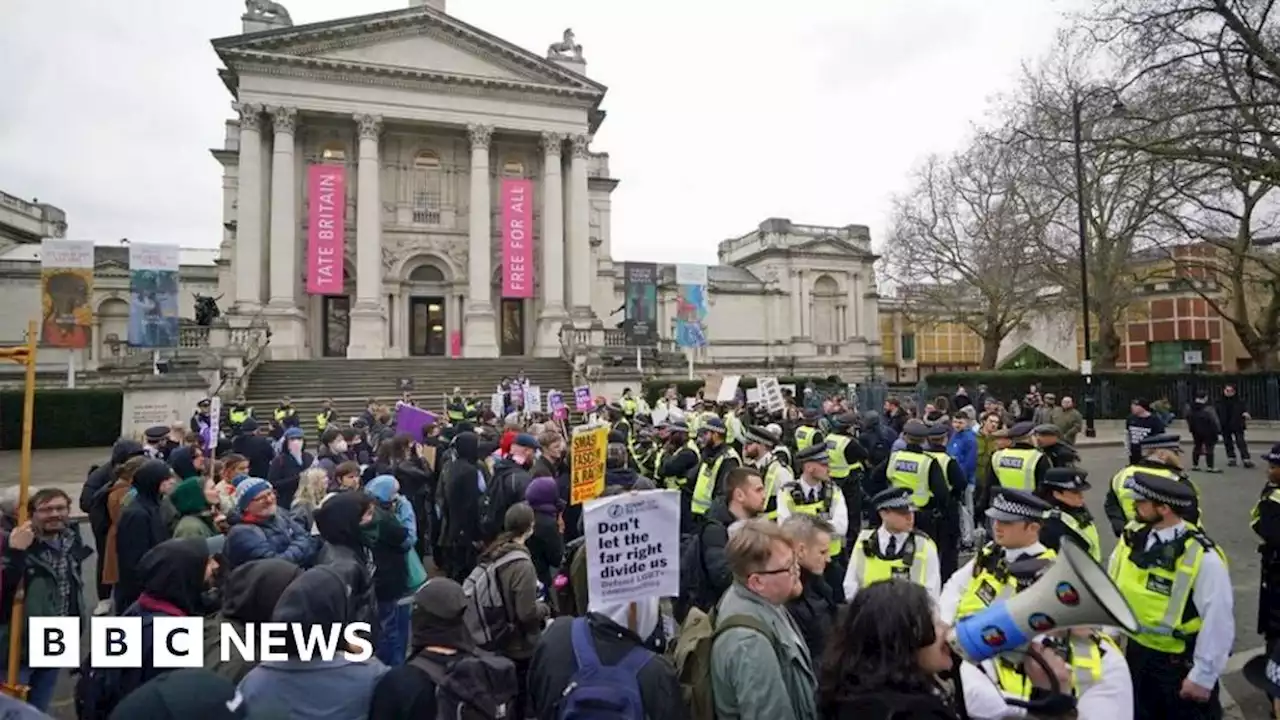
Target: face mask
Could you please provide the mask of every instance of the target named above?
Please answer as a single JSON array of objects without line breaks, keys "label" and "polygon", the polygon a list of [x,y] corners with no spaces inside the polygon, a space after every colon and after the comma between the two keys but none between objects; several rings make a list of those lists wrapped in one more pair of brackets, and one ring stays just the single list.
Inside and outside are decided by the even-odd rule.
[{"label": "face mask", "polygon": [[301,452],[303,441],[301,440],[289,440],[287,445],[289,452],[296,455]]},{"label": "face mask", "polygon": [[335,440],[331,445],[331,450],[336,453],[342,453],[346,452],[348,448],[347,444],[345,440]]}]

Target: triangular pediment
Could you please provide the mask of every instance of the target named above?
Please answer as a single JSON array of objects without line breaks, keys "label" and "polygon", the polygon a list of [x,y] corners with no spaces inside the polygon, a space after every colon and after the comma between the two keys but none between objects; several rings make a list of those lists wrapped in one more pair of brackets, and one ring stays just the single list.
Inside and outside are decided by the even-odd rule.
[{"label": "triangular pediment", "polygon": [[827,255],[839,255],[859,257],[866,255],[865,251],[846,241],[835,237],[825,237],[808,241],[795,246],[794,250],[805,253]]},{"label": "triangular pediment", "polygon": [[299,64],[402,77],[420,76],[437,80],[454,78],[466,82],[483,81],[525,89],[595,98],[603,97],[604,86],[535,54],[427,6],[423,6],[222,38],[212,41],[215,49],[233,72],[243,63]]}]

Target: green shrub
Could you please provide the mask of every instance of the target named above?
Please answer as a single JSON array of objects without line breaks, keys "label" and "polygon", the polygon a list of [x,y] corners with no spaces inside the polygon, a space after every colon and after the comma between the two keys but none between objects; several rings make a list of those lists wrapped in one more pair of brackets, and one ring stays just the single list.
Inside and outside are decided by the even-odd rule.
[{"label": "green shrub", "polygon": [[[35,391],[32,447],[36,449],[95,447],[112,445],[120,436],[123,404],[123,391],[111,389],[48,389]],[[15,450],[21,449],[24,393],[20,390],[0,390],[0,449]]]}]

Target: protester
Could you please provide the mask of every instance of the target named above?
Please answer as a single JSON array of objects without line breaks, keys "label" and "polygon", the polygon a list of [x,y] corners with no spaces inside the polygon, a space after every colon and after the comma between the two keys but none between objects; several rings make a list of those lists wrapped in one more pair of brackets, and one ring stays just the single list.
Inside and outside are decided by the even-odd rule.
[{"label": "protester", "polygon": [[237,683],[257,664],[256,660],[245,659],[234,644],[230,645],[228,659],[222,660],[222,627],[225,623],[241,638],[248,637],[251,627],[270,621],[276,605],[284,590],[304,571],[295,564],[278,558],[249,561],[228,573],[223,586],[221,610],[205,619],[204,665],[206,669]]},{"label": "protester", "polygon": [[170,530],[161,513],[161,485],[172,478],[170,469],[163,460],[151,459],[134,472],[131,489],[137,495],[120,513],[116,538],[116,551],[118,563],[118,580],[113,592],[114,607],[119,614],[136,601],[142,590],[140,564],[144,555],[171,536]]}]

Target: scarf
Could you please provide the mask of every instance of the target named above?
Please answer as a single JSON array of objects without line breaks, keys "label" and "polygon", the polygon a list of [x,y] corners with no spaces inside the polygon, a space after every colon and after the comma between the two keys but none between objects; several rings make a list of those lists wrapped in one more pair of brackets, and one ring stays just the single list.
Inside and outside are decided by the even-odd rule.
[{"label": "scarf", "polygon": [[34,547],[35,554],[50,568],[57,587],[57,616],[63,617],[72,616],[72,609],[77,609],[78,604],[74,598],[72,567],[71,550],[74,546],[75,531],[70,528],[66,528],[55,537],[50,539],[41,538]]}]

